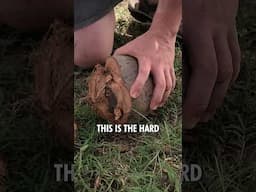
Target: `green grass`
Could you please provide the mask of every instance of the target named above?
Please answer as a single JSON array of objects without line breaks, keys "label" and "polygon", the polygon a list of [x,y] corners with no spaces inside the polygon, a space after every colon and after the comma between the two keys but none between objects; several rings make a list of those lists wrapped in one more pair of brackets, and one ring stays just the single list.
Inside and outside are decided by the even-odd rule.
[{"label": "green grass", "polygon": [[[177,50],[176,67],[178,79],[178,84],[175,91],[164,108],[160,109],[154,114],[149,117],[151,122],[159,124],[161,131],[156,134],[103,134],[97,133],[96,123],[107,123],[99,118],[90,108],[87,104],[81,104],[78,99],[86,95],[86,79],[90,71],[77,71],[75,75],[75,118],[79,126],[78,138],[76,142],[77,150],[75,156],[75,189],[80,192],[147,192],[180,191],[181,150],[181,119],[179,115],[181,110],[181,50],[177,45]],[[115,42],[114,49],[133,39],[147,30],[147,27],[139,25],[133,22],[128,12],[126,2],[122,2],[116,9],[116,15],[117,23],[115,33]],[[145,120],[140,123],[148,123]]]},{"label": "green grass", "polygon": [[238,16],[238,29],[239,37],[242,53],[242,59],[240,75],[236,83],[229,92],[226,98],[223,106],[212,121],[206,124],[199,125],[194,131],[194,137],[199,137],[199,142],[183,146],[183,158],[185,163],[197,163],[202,166],[204,174],[203,178],[200,182],[194,183],[187,183],[183,185],[185,190],[200,192],[240,192],[255,191],[256,183],[256,112],[256,76],[256,27],[255,23],[256,17],[255,10],[256,4],[252,1],[246,0],[240,2],[240,8]]}]

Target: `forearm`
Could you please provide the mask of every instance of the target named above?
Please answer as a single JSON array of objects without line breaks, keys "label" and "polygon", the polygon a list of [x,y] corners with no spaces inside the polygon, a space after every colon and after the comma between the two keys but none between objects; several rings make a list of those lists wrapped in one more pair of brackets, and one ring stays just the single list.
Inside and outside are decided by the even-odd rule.
[{"label": "forearm", "polygon": [[182,0],[159,0],[157,9],[151,26],[150,29],[152,31],[161,33],[164,36],[170,38],[175,37],[177,33],[178,32],[182,17]]}]

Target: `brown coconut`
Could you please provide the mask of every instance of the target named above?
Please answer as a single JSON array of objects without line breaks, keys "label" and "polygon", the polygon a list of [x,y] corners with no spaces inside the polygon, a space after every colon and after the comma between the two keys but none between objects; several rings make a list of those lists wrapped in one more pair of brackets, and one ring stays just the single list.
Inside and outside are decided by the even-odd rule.
[{"label": "brown coconut", "polygon": [[[116,55],[118,56],[114,56],[115,59],[120,68],[123,80],[124,80],[126,87],[129,91],[137,76],[138,72],[138,65],[137,61],[134,57],[121,55]],[[133,113],[134,116],[137,116],[139,114],[134,114],[135,112],[136,111],[144,115],[148,114],[150,110],[150,102],[152,97],[153,91],[153,82],[151,76],[150,76],[146,82],[143,88],[139,97],[135,99],[132,99],[132,103]]]},{"label": "brown coconut", "polygon": [[152,95],[153,89],[153,85],[151,76],[147,81],[140,95],[137,99],[133,99],[130,97],[129,90],[137,76],[138,71],[138,67],[137,60],[132,57],[128,56],[124,56],[118,55],[119,56],[109,57],[106,61],[105,66],[100,65],[96,65],[94,72],[90,76],[88,82],[88,91],[87,100],[93,107],[98,114],[105,119],[110,121],[114,123],[123,123],[135,121],[139,120],[143,116],[148,114],[149,110],[150,100]]}]

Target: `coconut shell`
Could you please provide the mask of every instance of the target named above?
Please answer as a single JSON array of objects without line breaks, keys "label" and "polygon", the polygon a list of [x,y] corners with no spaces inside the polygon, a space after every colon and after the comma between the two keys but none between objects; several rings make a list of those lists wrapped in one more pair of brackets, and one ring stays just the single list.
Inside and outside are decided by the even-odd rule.
[{"label": "coconut shell", "polygon": [[[116,55],[118,56],[113,56],[120,67],[121,74],[126,86],[129,91],[136,78],[138,73],[138,65],[137,61],[134,57],[121,55]],[[150,110],[150,102],[152,97],[153,91],[153,82],[151,76],[150,76],[146,82],[139,97],[137,98],[132,100],[132,105],[133,109],[144,115],[148,114]]]}]

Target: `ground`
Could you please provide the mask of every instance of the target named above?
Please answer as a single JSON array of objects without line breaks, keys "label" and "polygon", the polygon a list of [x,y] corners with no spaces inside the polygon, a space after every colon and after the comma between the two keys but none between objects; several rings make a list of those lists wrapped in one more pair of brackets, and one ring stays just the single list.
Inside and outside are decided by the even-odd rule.
[{"label": "ground", "polygon": [[[151,123],[159,124],[161,130],[158,134],[122,135],[101,134],[97,133],[96,124],[106,122],[101,119],[91,110],[89,105],[81,103],[78,99],[86,95],[86,79],[91,71],[85,71],[77,70],[75,77],[75,118],[79,127],[79,138],[76,143],[77,149],[75,157],[75,187],[77,191],[85,192],[89,191],[106,192],[117,192],[121,191],[128,192],[144,192],[180,191],[181,150],[181,59],[181,49],[177,43],[177,55],[175,63],[177,74],[178,83],[176,88],[165,107],[159,110],[149,117]],[[146,31],[147,27],[135,23],[132,19],[127,8],[127,0],[117,6],[115,10],[116,18],[117,22],[115,32],[115,48],[119,47],[129,41]],[[146,119],[140,123],[149,123]]]}]

